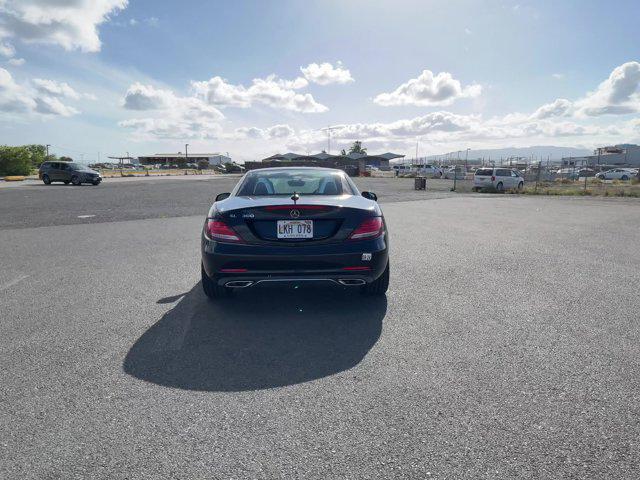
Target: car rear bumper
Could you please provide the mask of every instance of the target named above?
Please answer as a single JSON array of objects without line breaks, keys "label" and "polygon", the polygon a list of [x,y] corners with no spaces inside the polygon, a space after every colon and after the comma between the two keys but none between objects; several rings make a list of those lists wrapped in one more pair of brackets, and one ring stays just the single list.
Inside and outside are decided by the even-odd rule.
[{"label": "car rear bumper", "polygon": [[203,237],[202,244],[202,261],[206,274],[219,285],[241,287],[240,283],[233,286],[233,282],[252,282],[246,286],[294,282],[319,282],[346,285],[359,285],[372,282],[382,274],[387,266],[388,258],[387,240],[385,236],[374,240],[309,246],[273,246],[230,244],[216,242]]}]

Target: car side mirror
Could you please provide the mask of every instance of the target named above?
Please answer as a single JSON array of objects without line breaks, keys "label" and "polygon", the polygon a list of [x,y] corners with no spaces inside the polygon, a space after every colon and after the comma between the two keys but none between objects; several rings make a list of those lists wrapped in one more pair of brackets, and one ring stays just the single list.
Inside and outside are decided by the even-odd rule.
[{"label": "car side mirror", "polygon": [[230,196],[230,193],[219,193],[215,198],[216,203],[218,201],[224,200]]},{"label": "car side mirror", "polygon": [[377,201],[377,196],[375,193],[366,191],[363,191],[361,194],[363,197],[374,201]]}]

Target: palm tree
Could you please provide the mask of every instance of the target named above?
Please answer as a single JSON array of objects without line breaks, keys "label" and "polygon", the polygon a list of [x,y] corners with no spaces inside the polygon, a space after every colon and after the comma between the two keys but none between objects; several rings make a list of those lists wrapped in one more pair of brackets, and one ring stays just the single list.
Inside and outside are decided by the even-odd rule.
[{"label": "palm tree", "polygon": [[355,141],[352,145],[349,150],[349,154],[354,153],[366,154],[368,152],[367,151],[366,147],[362,147],[362,142],[360,141]]}]

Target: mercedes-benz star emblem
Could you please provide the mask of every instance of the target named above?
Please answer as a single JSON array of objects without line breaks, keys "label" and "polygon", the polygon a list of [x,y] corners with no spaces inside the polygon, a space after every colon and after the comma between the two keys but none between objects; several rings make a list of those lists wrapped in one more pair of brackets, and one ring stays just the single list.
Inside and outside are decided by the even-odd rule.
[{"label": "mercedes-benz star emblem", "polygon": [[295,209],[292,209],[290,212],[291,219],[292,218],[297,218],[301,215],[300,214],[299,210]]}]

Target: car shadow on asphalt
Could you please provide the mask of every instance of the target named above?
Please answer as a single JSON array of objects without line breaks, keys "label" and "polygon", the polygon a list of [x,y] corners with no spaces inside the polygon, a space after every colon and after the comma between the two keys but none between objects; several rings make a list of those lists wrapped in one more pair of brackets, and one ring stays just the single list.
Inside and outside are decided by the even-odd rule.
[{"label": "car shadow on asphalt", "polygon": [[359,363],[379,339],[387,307],[386,297],[366,297],[351,289],[307,288],[256,288],[238,293],[231,298],[211,303],[205,296],[199,282],[169,311],[136,341],[123,362],[123,369],[128,374],[145,381],[174,388],[203,391],[245,391],[273,388],[310,381],[348,370]]}]

